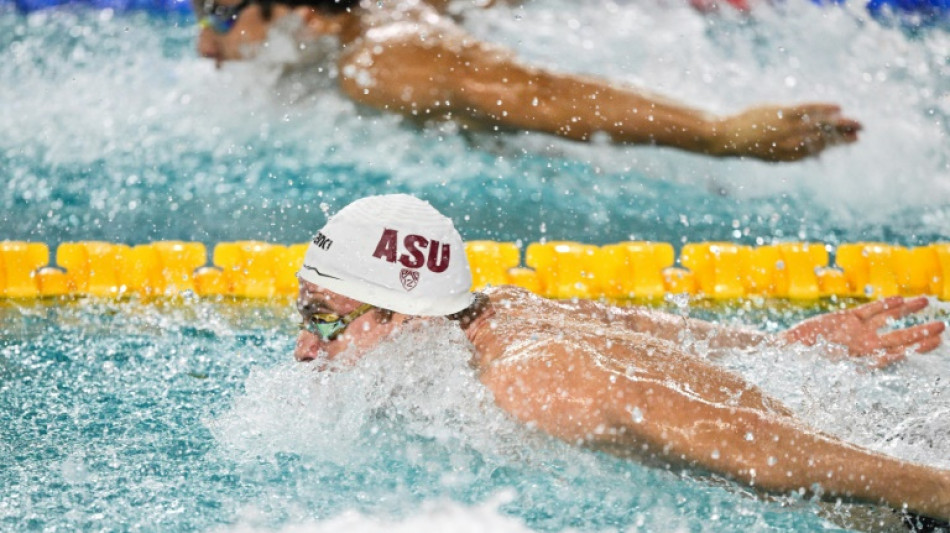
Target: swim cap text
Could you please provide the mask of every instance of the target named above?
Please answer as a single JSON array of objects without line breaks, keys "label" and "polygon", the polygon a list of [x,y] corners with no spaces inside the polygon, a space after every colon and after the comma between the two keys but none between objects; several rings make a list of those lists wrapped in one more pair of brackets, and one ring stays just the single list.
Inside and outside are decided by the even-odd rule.
[{"label": "swim cap text", "polygon": [[319,231],[313,240],[313,244],[318,247],[325,251],[329,250],[333,243],[333,241],[325,236]]},{"label": "swim cap text", "polygon": [[[398,244],[398,231],[393,229],[384,229],[373,255],[375,257],[394,263],[398,260],[402,265],[408,268],[421,268],[424,264],[431,272],[440,273],[448,269],[450,258],[450,245],[427,239],[421,235],[409,234],[403,240],[403,246],[406,252],[399,255]],[[428,256],[423,252],[428,247]]]}]

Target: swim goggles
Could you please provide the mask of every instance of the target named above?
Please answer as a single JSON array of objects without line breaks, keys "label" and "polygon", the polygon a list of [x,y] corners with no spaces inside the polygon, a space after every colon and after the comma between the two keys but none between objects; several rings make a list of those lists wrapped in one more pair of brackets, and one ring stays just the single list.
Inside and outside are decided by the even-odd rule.
[{"label": "swim goggles", "polygon": [[348,326],[352,322],[361,316],[374,308],[374,306],[367,304],[363,304],[353,311],[343,316],[331,313],[322,313],[314,314],[300,323],[300,329],[305,330],[312,334],[319,336],[323,341],[328,342],[333,340],[341,334]]},{"label": "swim goggles", "polygon": [[220,4],[214,0],[206,0],[203,4],[202,14],[198,20],[199,27],[203,28],[209,28],[219,34],[226,34],[233,28],[240,13],[251,4],[253,0],[242,0],[238,4],[232,5],[224,5]]}]

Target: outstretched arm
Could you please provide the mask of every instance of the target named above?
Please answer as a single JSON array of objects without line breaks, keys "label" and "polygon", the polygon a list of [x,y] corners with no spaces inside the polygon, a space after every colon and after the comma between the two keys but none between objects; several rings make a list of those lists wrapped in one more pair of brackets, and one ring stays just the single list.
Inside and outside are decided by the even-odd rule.
[{"label": "outstretched arm", "polygon": [[[373,74],[373,83],[358,83],[355,79],[343,79],[343,86],[352,98],[365,104],[415,117],[452,117],[507,129],[536,131],[587,142],[601,135],[617,143],[667,146],[714,156],[745,156],[771,161],[793,161],[818,154],[829,146],[854,142],[861,127],[858,122],[841,116],[838,106],[827,104],[756,107],[724,118],[633,88],[590,77],[557,73],[525,65],[514,58],[509,51],[480,42],[454,28],[437,28],[442,33],[428,40],[413,39],[387,40],[376,53],[364,52],[363,62],[354,60],[358,54],[351,54],[352,63],[366,65],[361,70]],[[340,72],[348,72],[345,64]]]},{"label": "outstretched arm", "polygon": [[750,328],[733,326],[688,318],[643,308],[623,308],[614,310],[615,318],[622,320],[632,329],[675,342],[681,342],[687,339],[711,352],[724,349],[749,348],[766,343],[815,345],[821,341],[827,342],[830,347],[840,347],[840,352],[853,357],[872,357],[875,366],[883,367],[903,359],[907,351],[912,349],[920,353],[931,351],[941,344],[945,324],[939,320],[881,333],[889,320],[900,319],[923,309],[929,304],[925,297],[909,299],[892,297],[849,309],[821,315],[806,320],[777,335],[772,335]]},{"label": "outstretched arm", "polygon": [[631,329],[683,345],[685,342],[693,347],[701,345],[705,354],[715,354],[716,351],[723,350],[748,348],[774,341],[774,336],[750,327],[737,326],[681,316],[661,311],[640,307],[612,309],[613,318],[622,320]]}]

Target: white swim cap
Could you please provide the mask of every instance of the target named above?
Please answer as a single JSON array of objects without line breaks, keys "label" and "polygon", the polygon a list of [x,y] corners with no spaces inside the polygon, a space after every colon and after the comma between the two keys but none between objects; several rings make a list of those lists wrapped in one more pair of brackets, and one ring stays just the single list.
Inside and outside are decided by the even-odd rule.
[{"label": "white swim cap", "polygon": [[451,221],[427,202],[408,195],[397,194],[369,197],[358,200],[341,209],[316,235],[308,248],[298,277],[321,287],[356,300],[408,315],[438,316],[456,313],[468,307],[473,301],[471,290],[472,279],[462,239]]}]

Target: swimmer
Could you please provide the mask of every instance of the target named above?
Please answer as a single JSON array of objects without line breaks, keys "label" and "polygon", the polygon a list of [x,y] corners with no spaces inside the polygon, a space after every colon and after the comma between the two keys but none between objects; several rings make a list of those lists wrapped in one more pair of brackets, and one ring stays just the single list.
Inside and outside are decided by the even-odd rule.
[{"label": "swimmer", "polygon": [[452,222],[424,201],[404,194],[362,198],[337,212],[317,234],[299,272],[298,308],[302,321],[294,357],[323,366],[357,358],[414,320],[454,320],[471,342],[472,364],[497,405],[516,420],[565,441],[657,465],[713,471],[763,491],[801,494],[885,505],[941,520],[950,519],[950,472],[872,452],[810,428],[787,408],[741,377],[715,365],[681,340],[686,332],[712,352],[737,348],[835,345],[853,357],[874,357],[880,365],[899,361],[909,351],[926,352],[940,346],[944,323],[931,322],[880,333],[887,322],[924,309],[927,299],[894,297],[808,319],[776,335],[677,316],[645,308],[617,308],[590,301],[558,301],[541,298],[517,287],[499,287],[472,294],[471,277],[462,241]]},{"label": "swimmer", "polygon": [[839,105],[824,103],[757,106],[731,115],[717,116],[633,87],[598,78],[550,71],[520,62],[507,48],[481,41],[469,34],[441,8],[454,4],[446,1],[401,0],[193,0],[201,31],[196,42],[199,54],[220,64],[225,61],[253,58],[266,44],[272,27],[293,27],[293,37],[301,49],[316,48],[331,37],[339,51],[337,65],[339,89],[354,102],[420,122],[454,120],[464,129],[477,129],[539,132],[586,143],[599,137],[617,143],[664,146],[717,157],[753,158],[772,162],[795,161],[822,153],[828,147],[856,142],[862,124],[842,115]]}]

